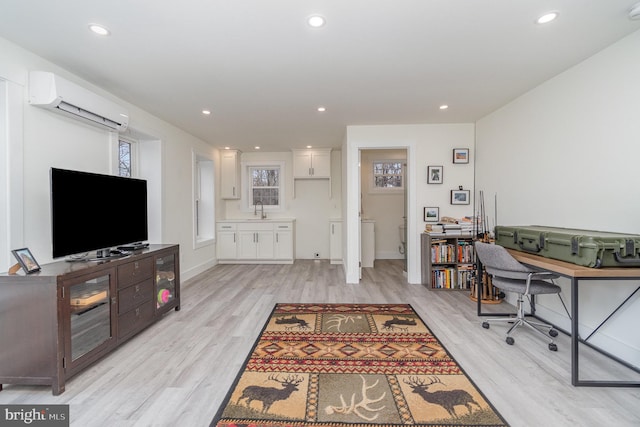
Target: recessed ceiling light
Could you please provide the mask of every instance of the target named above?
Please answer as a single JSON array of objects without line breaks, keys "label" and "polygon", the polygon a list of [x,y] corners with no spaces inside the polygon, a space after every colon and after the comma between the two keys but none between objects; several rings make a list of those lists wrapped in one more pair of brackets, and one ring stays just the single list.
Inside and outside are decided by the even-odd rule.
[{"label": "recessed ceiling light", "polygon": [[229,150],[231,148],[229,146],[225,146],[224,148],[225,150]]},{"label": "recessed ceiling light", "polygon": [[307,21],[310,26],[316,28],[321,27],[326,23],[325,18],[319,15],[313,15],[308,18]]},{"label": "recessed ceiling light", "polygon": [[549,12],[539,17],[536,22],[539,24],[545,24],[550,22],[554,20],[558,17],[559,13],[554,11],[553,12]]},{"label": "recessed ceiling light", "polygon": [[317,109],[318,112],[324,112],[326,111],[326,107],[322,106],[319,106]]},{"label": "recessed ceiling light", "polygon": [[307,145],[307,146],[305,147],[309,149],[313,147],[311,145]]},{"label": "recessed ceiling light", "polygon": [[447,105],[442,105],[438,108],[441,110],[445,110],[449,108],[449,106]]},{"label": "recessed ceiling light", "polygon": [[260,148],[260,146],[255,146],[254,148],[257,150],[261,149]]},{"label": "recessed ceiling light", "polygon": [[110,35],[110,31],[105,27],[99,24],[91,23],[88,27],[91,31],[97,34],[102,36],[106,36]]},{"label": "recessed ceiling light", "polygon": [[205,115],[210,115],[211,113],[211,111],[206,109],[204,109],[203,111],[202,109],[202,114]]}]

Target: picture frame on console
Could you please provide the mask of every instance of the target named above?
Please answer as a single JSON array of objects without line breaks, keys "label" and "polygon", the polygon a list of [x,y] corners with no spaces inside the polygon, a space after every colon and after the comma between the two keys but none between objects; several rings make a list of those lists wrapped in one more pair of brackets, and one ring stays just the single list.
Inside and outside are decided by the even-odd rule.
[{"label": "picture frame on console", "polygon": [[13,254],[17,260],[20,266],[25,272],[25,273],[30,274],[35,272],[40,271],[41,268],[37,261],[28,248],[22,248],[20,249],[11,250]]}]

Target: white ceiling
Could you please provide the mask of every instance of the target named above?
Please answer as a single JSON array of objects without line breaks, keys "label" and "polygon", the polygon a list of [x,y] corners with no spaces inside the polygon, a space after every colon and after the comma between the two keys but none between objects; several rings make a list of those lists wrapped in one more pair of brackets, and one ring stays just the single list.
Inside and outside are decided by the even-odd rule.
[{"label": "white ceiling", "polygon": [[[640,21],[631,21],[626,14],[637,0],[187,0],[176,1],[162,0],[3,0],[0,6],[0,35],[204,140],[217,147],[228,146],[251,152],[257,144],[264,150],[284,150],[303,146],[340,147],[348,125],[474,122],[527,91],[640,28]],[[90,22],[102,23],[112,31],[110,36],[102,39],[86,29]],[[535,18],[550,10],[560,11],[559,19],[545,26],[536,25]],[[313,14],[322,14],[328,22],[321,28],[310,28],[304,19]],[[201,115],[203,107],[213,111],[209,117]],[[328,108],[323,114],[315,110],[320,104]],[[441,103],[450,105],[449,110],[439,110]]]}]

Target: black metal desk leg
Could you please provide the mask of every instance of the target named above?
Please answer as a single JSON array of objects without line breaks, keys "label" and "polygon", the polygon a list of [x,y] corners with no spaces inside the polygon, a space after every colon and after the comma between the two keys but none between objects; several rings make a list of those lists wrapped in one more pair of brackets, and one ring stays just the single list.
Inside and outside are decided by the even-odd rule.
[{"label": "black metal desk leg", "polygon": [[572,386],[579,386],[579,355],[578,351],[579,341],[578,312],[578,306],[579,302],[578,293],[578,279],[575,277],[571,277],[571,317],[572,315],[571,324],[571,374]]}]

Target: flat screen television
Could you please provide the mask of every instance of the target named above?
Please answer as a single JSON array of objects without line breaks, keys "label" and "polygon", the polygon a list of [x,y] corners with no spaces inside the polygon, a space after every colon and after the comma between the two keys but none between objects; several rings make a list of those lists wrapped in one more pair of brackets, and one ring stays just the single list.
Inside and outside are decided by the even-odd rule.
[{"label": "flat screen television", "polygon": [[148,239],[147,203],[147,182],[144,180],[55,168],[51,168],[50,176],[53,258],[79,254],[97,250],[101,251],[119,246],[142,242]]}]

